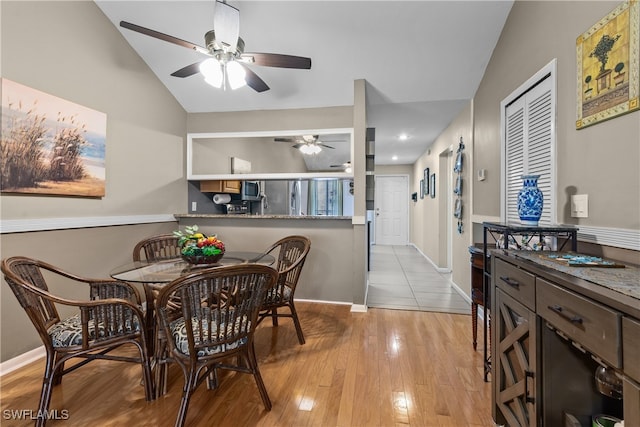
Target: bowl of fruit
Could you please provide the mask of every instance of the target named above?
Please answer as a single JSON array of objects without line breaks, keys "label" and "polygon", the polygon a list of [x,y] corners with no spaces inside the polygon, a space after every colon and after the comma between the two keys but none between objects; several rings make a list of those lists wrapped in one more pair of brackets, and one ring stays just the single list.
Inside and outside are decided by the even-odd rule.
[{"label": "bowl of fruit", "polygon": [[181,256],[188,264],[215,264],[219,262],[224,255],[225,249],[224,243],[215,236],[208,236],[203,233],[198,231],[198,226],[195,225],[186,227],[184,232],[175,230],[174,235],[179,238],[178,243],[181,248]]}]

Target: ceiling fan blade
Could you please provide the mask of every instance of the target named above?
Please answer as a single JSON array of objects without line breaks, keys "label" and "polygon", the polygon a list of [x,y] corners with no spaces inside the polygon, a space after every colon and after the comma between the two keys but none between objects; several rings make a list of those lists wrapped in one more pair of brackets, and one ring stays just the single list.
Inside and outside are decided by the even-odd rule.
[{"label": "ceiling fan blade", "polygon": [[320,141],[319,141],[316,143],[322,146],[322,147],[331,149],[335,149],[336,148],[328,145],[327,145],[324,143]]},{"label": "ceiling fan blade", "polygon": [[307,145],[304,143],[297,143],[299,144],[294,144],[292,147],[292,148],[297,149],[298,149],[302,146]]},{"label": "ceiling fan blade", "polygon": [[200,71],[199,68],[201,62],[197,62],[189,65],[178,70],[171,74],[171,76],[184,78],[196,74]]},{"label": "ceiling fan blade", "polygon": [[277,142],[285,142],[289,143],[296,142],[296,140],[289,138],[274,138],[274,141]]},{"label": "ceiling fan blade", "polygon": [[242,68],[246,71],[245,80],[248,86],[255,90],[255,91],[260,93],[266,91],[270,89],[269,87],[257,74],[241,63],[237,62]]},{"label": "ceiling fan blade", "polygon": [[120,26],[127,29],[152,37],[171,43],[194,50],[201,53],[209,55],[209,51],[203,47],[195,44],[172,36],[150,29],[134,24],[125,21],[121,21]]},{"label": "ceiling fan blade", "polygon": [[311,69],[311,58],[290,55],[267,53],[245,53],[240,56],[246,62],[253,63],[257,65],[284,68],[307,69]]},{"label": "ceiling fan blade", "polygon": [[339,165],[331,165],[329,166],[333,168],[336,167],[346,168],[351,166],[351,162],[349,161]]},{"label": "ceiling fan blade", "polygon": [[213,22],[217,41],[228,47],[229,52],[235,52],[237,45],[239,34],[239,10],[228,4],[226,2],[216,1],[214,11],[214,18]]}]

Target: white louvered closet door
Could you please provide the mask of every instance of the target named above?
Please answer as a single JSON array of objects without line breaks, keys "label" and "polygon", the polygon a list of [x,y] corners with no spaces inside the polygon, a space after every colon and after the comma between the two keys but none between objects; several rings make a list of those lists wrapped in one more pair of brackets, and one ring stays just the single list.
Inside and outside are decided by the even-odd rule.
[{"label": "white louvered closet door", "polygon": [[505,160],[506,218],[507,222],[520,222],[517,210],[517,199],[518,193],[522,186],[521,176],[527,174],[541,175],[538,181],[538,188],[543,192],[544,202],[540,225],[548,225],[556,223],[555,185],[556,181],[554,128],[555,124],[555,108],[552,93],[551,77],[547,77],[506,107],[505,118]]}]

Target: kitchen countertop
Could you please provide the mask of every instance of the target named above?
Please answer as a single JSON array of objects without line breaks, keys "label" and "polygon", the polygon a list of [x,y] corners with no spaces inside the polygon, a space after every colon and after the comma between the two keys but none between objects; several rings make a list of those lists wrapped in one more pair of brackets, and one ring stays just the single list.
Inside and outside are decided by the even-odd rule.
[{"label": "kitchen countertop", "polygon": [[248,215],[244,214],[240,215],[214,214],[174,214],[174,217],[178,219],[183,218],[213,218],[236,219],[246,219],[250,220],[265,219],[281,219],[304,220],[352,220],[352,216],[308,216],[302,215],[298,216],[284,215]]}]

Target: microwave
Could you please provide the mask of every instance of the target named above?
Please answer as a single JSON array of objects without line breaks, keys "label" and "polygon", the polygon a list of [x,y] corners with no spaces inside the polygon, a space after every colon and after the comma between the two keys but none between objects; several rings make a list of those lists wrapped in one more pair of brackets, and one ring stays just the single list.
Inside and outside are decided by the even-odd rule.
[{"label": "microwave", "polygon": [[260,185],[259,181],[243,181],[241,188],[241,200],[252,201],[261,201],[261,196]]}]

